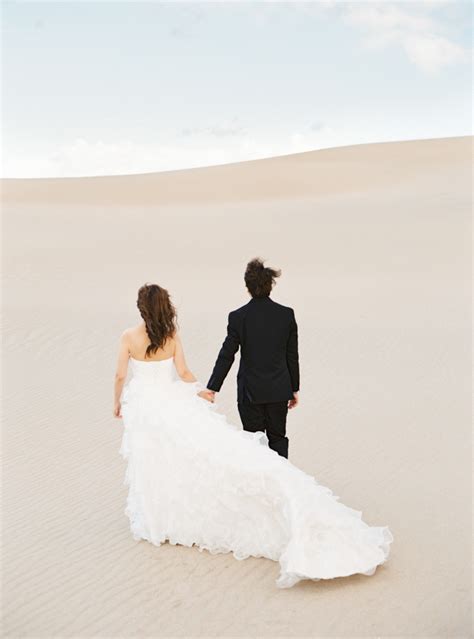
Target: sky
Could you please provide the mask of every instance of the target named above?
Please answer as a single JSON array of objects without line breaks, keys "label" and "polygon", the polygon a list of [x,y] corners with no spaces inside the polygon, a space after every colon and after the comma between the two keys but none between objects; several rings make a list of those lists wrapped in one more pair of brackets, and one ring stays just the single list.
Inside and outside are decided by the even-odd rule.
[{"label": "sky", "polygon": [[472,135],[472,3],[440,0],[392,2],[388,0],[347,2],[326,0],[310,2],[226,2],[2,1],[2,114],[1,172],[3,177],[28,177],[106,175],[162,171],[256,159],[323,148],[384,141]]}]

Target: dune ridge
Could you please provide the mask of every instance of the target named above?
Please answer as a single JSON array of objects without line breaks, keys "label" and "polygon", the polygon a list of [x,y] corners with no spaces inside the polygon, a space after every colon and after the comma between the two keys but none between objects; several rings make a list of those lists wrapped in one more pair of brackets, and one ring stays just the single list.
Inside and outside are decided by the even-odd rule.
[{"label": "dune ridge", "polygon": [[470,136],[456,138],[447,138],[416,141],[389,142],[333,148],[238,163],[145,174],[89,177],[24,179],[14,178],[2,180],[3,198],[5,203],[48,202],[63,202],[151,206],[155,204],[213,202],[238,200],[285,199],[356,192],[375,186],[383,187],[399,183],[410,177],[410,172],[415,170],[420,174],[432,175],[441,164],[455,171],[462,168],[472,143]]}]

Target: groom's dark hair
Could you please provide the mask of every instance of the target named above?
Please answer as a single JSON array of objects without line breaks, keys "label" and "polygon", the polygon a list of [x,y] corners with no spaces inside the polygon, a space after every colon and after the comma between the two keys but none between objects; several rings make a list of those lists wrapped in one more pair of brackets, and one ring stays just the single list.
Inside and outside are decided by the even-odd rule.
[{"label": "groom's dark hair", "polygon": [[268,297],[270,294],[276,279],[281,275],[281,271],[279,270],[264,266],[264,261],[259,258],[253,258],[247,265],[245,273],[245,283],[249,292],[253,298],[257,298]]}]

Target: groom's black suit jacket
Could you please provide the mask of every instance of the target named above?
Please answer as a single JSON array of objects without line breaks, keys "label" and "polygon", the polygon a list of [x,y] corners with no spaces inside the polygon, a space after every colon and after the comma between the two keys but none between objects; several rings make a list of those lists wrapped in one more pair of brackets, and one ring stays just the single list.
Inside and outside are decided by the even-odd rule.
[{"label": "groom's black suit jacket", "polygon": [[293,309],[276,303],[268,297],[252,298],[248,304],[230,313],[228,319],[227,335],[219,353],[211,376],[207,386],[210,390],[219,391],[233,363],[235,355],[240,346],[241,352],[240,365],[237,378],[238,386],[238,402],[265,403],[285,401],[293,398],[293,393],[299,390],[298,330]]}]

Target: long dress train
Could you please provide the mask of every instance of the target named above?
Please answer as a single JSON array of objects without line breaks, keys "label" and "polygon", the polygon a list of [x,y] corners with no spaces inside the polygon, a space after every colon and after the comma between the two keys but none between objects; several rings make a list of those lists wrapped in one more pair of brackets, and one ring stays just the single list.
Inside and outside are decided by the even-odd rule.
[{"label": "long dress train", "polygon": [[387,561],[393,536],[387,526],[370,526],[362,520],[362,513],[341,503],[332,491],[270,449],[264,432],[250,433],[229,423],[216,407],[197,396],[197,384],[182,382],[177,375],[173,358],[159,361],[142,361],[131,358],[132,377],[122,391],[122,413],[124,428],[120,452],[127,463],[124,482],[129,488],[125,510],[134,540],[144,539],[158,546],[167,540],[172,544],[195,545],[212,553],[232,552],[237,560],[251,556],[264,557],[280,563],[280,574],[276,582],[278,587],[287,588],[304,579],[320,580],[355,574],[373,575],[377,566]]}]

